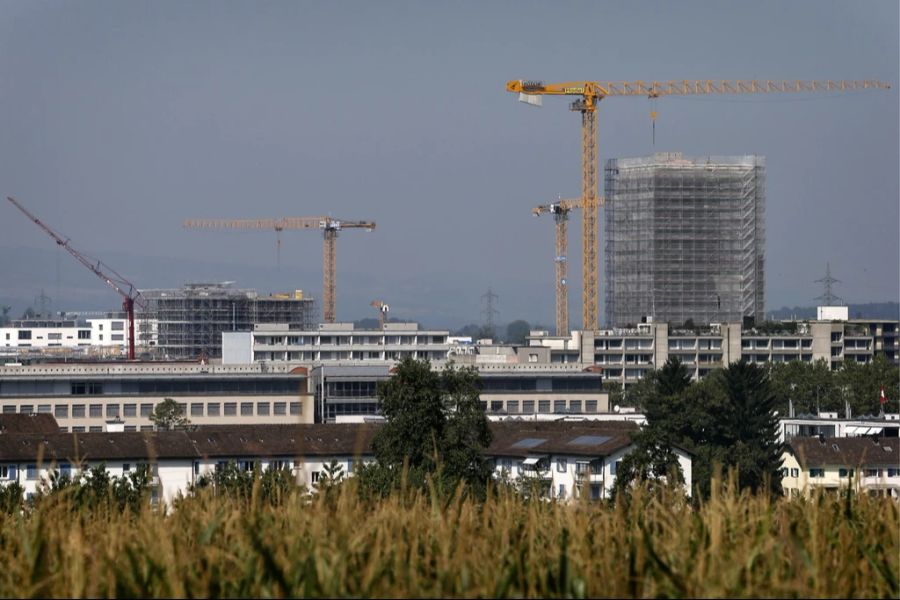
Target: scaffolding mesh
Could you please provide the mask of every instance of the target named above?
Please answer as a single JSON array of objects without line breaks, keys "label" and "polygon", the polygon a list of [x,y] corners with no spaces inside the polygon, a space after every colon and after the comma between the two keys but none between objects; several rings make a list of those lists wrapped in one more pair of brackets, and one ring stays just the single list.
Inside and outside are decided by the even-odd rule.
[{"label": "scaffolding mesh", "polygon": [[643,317],[651,316],[656,320],[680,324],[690,320],[697,324],[741,321],[746,315],[762,321],[764,310],[765,182],[765,159],[758,156],[685,158],[679,153],[659,153],[649,157],[607,160],[605,171],[606,198],[605,225],[606,322],[608,326],[621,327],[640,322]]},{"label": "scaffolding mesh", "polygon": [[155,355],[171,358],[196,358],[204,355],[210,358],[221,358],[222,332],[250,331],[256,323],[288,323],[293,329],[308,330],[316,328],[314,300],[289,294],[260,297],[256,291],[234,289],[223,283],[193,283],[180,289],[160,290],[140,290],[149,308],[137,314],[139,338],[156,340]]}]

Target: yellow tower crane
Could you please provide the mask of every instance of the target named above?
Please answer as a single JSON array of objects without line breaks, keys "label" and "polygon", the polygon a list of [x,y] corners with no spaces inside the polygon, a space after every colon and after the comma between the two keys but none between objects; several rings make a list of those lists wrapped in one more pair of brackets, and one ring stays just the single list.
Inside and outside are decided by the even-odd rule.
[{"label": "yellow tower crane", "polygon": [[569,109],[582,114],[582,200],[583,285],[582,328],[595,331],[598,327],[598,258],[599,250],[597,227],[599,199],[597,175],[598,154],[595,111],[598,102],[608,96],[625,96],[654,98],[671,95],[739,94],[810,92],[836,92],[872,89],[891,89],[889,84],[874,80],[801,81],[773,80],[738,80],[734,81],[690,80],[657,82],[631,81],[614,82],[580,81],[546,84],[540,81],[512,80],[506,83],[506,91],[519,94],[520,101],[539,106],[543,95],[576,96]]},{"label": "yellow tower crane", "polygon": [[[543,214],[552,214],[554,218],[556,250],[555,256],[556,286],[556,336],[569,336],[567,259],[568,249],[568,218],[571,211],[582,207],[582,201],[578,199],[560,199],[557,202],[538,206],[532,209],[532,214],[537,217]],[[599,206],[605,205],[605,200],[602,196],[599,200]]]},{"label": "yellow tower crane", "polygon": [[284,230],[307,229],[322,229],[324,238],[323,251],[323,320],[327,323],[334,323],[335,316],[335,242],[339,232],[343,229],[354,228],[363,228],[370,232],[375,229],[377,223],[366,221],[345,221],[328,217],[288,217],[279,219],[189,219],[184,221],[184,227],[188,229],[243,230],[273,230],[279,233]]}]

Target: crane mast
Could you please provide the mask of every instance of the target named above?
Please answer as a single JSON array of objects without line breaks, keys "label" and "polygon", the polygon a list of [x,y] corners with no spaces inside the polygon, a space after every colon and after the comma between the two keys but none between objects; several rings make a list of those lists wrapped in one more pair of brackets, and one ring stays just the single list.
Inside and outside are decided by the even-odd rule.
[{"label": "crane mast", "polygon": [[129,329],[128,334],[128,360],[135,360],[134,339],[134,308],[135,304],[146,310],[147,305],[139,291],[133,284],[110,267],[99,260],[95,263],[71,246],[68,239],[64,238],[32,213],[14,198],[8,196],[7,199],[17,208],[84,266],[114,289],[123,299],[123,309],[127,315]]},{"label": "crane mast", "polygon": [[362,228],[368,231],[374,230],[377,224],[373,221],[345,221],[329,217],[288,217],[279,219],[186,219],[182,225],[187,229],[244,230],[275,230],[277,235],[284,230],[311,229],[321,229],[323,233],[323,322],[332,323],[336,320],[336,284],[336,240],[340,231],[349,228]]},{"label": "crane mast", "polygon": [[596,104],[606,96],[626,96],[656,98],[668,95],[784,93],[799,92],[838,92],[871,89],[887,90],[891,87],[888,83],[875,80],[825,80],[809,81],[787,80],[704,80],[636,81],[578,81],[548,84],[539,81],[511,80],[506,83],[506,91],[519,94],[520,101],[539,106],[541,97],[545,95],[576,96],[569,109],[582,114],[582,182],[583,220],[582,224],[583,264],[582,328],[595,331],[599,325],[598,263],[599,247],[597,220],[599,201],[597,176],[598,162]]}]

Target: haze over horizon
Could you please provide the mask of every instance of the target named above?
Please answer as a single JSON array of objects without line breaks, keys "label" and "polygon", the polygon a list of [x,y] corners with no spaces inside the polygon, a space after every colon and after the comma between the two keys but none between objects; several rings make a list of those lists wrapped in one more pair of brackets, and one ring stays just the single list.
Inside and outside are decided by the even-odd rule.
[{"label": "haze over horizon", "polygon": [[[266,293],[300,289],[320,300],[322,247],[320,232],[284,231],[280,267],[276,265],[275,232],[207,232],[182,229],[184,218],[269,218],[325,215],[378,222],[375,232],[343,231],[337,243],[337,316],[342,321],[376,316],[368,303],[377,298],[391,305],[391,316],[446,327],[481,321],[481,296],[490,286],[498,296],[501,323],[520,318],[550,326],[554,315],[552,219],[531,217],[531,207],[580,192],[580,124],[563,99],[546,98],[541,110],[522,105],[504,88],[507,79],[580,80],[753,79],[880,79],[893,85],[891,91],[670,98],[606,98],[598,109],[600,160],[678,150],[689,156],[759,154],[767,164],[766,310],[815,304],[827,262],[840,282],[834,292],[849,303],[897,301],[900,294],[898,73],[900,69],[900,8],[896,2],[627,3],[244,3],[5,2],[0,6],[0,196],[12,195],[81,250],[102,260],[143,288],[179,287],[189,281],[228,281]],[[17,314],[44,289],[56,310],[117,310],[120,299],[5,201],[0,208],[0,304],[12,304]],[[580,218],[570,225],[570,313],[576,329],[581,321]],[[648,113],[658,110],[654,145]]]}]

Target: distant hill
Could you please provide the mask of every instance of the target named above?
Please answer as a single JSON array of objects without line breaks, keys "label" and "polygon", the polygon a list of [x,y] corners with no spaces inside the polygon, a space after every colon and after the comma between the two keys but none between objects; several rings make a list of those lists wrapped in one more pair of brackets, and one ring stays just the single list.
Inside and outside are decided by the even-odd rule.
[{"label": "distant hill", "polygon": [[[850,319],[860,318],[900,320],[900,302],[876,302],[874,303],[848,304]],[[816,306],[797,307],[785,307],[775,310],[767,311],[767,316],[772,319],[816,319]]]}]

